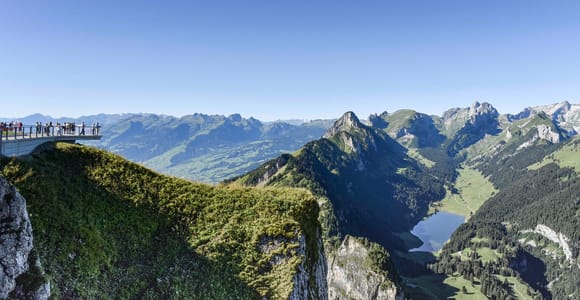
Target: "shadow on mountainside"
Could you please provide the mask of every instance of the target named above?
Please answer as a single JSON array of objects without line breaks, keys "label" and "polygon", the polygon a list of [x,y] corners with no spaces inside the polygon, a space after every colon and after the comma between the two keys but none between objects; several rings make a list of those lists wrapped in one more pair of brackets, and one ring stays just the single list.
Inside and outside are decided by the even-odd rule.
[{"label": "shadow on mountainside", "polygon": [[[56,150],[36,153],[25,159],[0,158],[0,173],[13,183],[27,200],[27,205],[34,232],[34,245],[46,274],[51,278],[52,292],[56,297],[65,299],[80,298],[161,298],[165,299],[189,297],[200,299],[218,299],[222,298],[253,299],[259,298],[257,293],[235,276],[236,272],[227,261],[218,259],[211,260],[196,253],[188,244],[178,228],[183,225],[147,204],[137,204],[121,197],[87,176],[87,161],[77,159],[70,154]],[[149,195],[149,202],[155,201],[154,195]],[[128,178],[116,178],[122,182]]]}]

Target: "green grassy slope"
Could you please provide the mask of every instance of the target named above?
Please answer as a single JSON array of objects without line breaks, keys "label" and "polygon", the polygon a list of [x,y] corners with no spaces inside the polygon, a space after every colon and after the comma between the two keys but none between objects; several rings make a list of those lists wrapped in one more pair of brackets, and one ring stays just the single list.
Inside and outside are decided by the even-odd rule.
[{"label": "green grassy slope", "polygon": [[34,231],[35,244],[44,268],[53,285],[53,293],[60,298],[147,298],[247,299],[266,297],[273,299],[286,299],[292,288],[292,279],[303,257],[297,255],[298,235],[306,234],[308,252],[319,226],[317,222],[318,206],[310,193],[299,189],[260,189],[230,186],[214,187],[160,175],[110,153],[77,145],[57,144],[54,150],[44,151],[27,160],[1,159],[0,172],[16,185],[22,195],[26,197]]},{"label": "green grassy slope", "polygon": [[465,216],[468,217],[477,211],[482,204],[498,191],[493,187],[492,183],[479,172],[466,166],[465,166],[458,171],[459,175],[455,182],[453,191],[448,190],[445,197],[442,201],[433,203],[431,207],[431,213],[437,211],[444,211]]},{"label": "green grassy slope", "polygon": [[555,163],[562,167],[569,167],[575,169],[576,173],[580,173],[580,138],[576,137],[558,150],[547,156],[541,161],[532,165],[528,166],[528,170],[536,170],[542,167],[551,163]]}]

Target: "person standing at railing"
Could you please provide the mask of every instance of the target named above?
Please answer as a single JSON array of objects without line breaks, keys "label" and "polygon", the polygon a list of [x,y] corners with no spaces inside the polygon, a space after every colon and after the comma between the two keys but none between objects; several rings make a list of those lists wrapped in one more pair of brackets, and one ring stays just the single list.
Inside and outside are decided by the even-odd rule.
[{"label": "person standing at railing", "polygon": [[80,135],[85,135],[85,124],[84,120],[81,124],[81,128]]}]

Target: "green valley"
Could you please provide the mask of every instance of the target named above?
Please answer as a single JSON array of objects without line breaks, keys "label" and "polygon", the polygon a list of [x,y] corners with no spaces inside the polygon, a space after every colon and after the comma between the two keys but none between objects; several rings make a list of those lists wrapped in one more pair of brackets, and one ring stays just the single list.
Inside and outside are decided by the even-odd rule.
[{"label": "green valley", "polygon": [[483,203],[493,196],[497,191],[491,183],[478,171],[465,166],[459,168],[458,172],[458,176],[451,190],[447,190],[445,198],[439,202],[436,202],[431,205],[430,213],[434,213],[438,211],[444,211],[469,217],[479,209]]}]

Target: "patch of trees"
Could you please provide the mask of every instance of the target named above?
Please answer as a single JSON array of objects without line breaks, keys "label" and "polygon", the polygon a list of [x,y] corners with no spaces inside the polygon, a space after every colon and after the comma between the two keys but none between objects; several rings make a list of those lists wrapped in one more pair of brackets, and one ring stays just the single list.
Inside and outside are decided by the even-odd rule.
[{"label": "patch of trees", "polygon": [[459,157],[452,157],[448,156],[447,152],[442,148],[422,148],[418,150],[421,155],[430,160],[436,163],[433,167],[427,171],[435,177],[440,179],[446,182],[455,182],[458,175],[457,168],[459,164],[463,159]]},{"label": "patch of trees", "polygon": [[[472,285],[479,284],[481,292],[491,299],[516,299],[515,293],[507,280],[500,280],[499,276],[520,278],[517,269],[520,264],[522,254],[517,244],[512,242],[506,229],[502,224],[491,222],[468,222],[459,228],[442,250],[436,263],[428,266],[433,272],[453,276],[459,275],[472,283]],[[484,247],[491,249],[497,253],[497,259],[484,261],[477,250]]]},{"label": "patch of trees", "polygon": [[512,181],[510,185],[505,188],[485,203],[473,217],[473,222],[491,221],[500,222],[509,222],[515,225],[520,229],[533,229],[538,224],[543,224],[558,232],[565,234],[572,242],[573,257],[578,257],[580,245],[576,242],[580,239],[580,220],[575,216],[579,208],[578,200],[580,196],[580,180],[575,172],[568,168],[560,168],[554,164],[550,164],[534,171],[528,171],[526,175]]},{"label": "patch of trees", "polygon": [[425,215],[431,202],[442,199],[445,194],[443,180],[431,174],[406,155],[406,150],[385,134],[380,134],[370,129],[357,129],[352,132],[340,132],[351,137],[354,144],[362,145],[358,151],[350,152],[343,151],[339,142],[332,139],[322,139],[308,143],[294,156],[282,157],[268,162],[261,167],[239,178],[238,182],[254,186],[267,174],[272,167],[280,162],[285,162],[285,169],[269,179],[268,185],[300,187],[308,189],[315,195],[329,199],[339,227],[333,231],[342,235],[347,234],[366,237],[381,244],[398,247],[390,232],[408,230]]},{"label": "patch of trees", "polygon": [[[519,143],[506,144],[499,153],[490,157],[483,157],[479,160],[474,162],[478,163],[478,169],[485,177],[489,176],[491,181],[497,188],[502,189],[510,185],[515,181],[526,175],[529,171],[527,167],[542,160],[547,155],[558,149],[562,145],[555,144],[538,145],[518,150]],[[529,135],[529,139],[533,138]]]},{"label": "patch of trees", "polygon": [[[546,299],[563,299],[580,296],[580,271],[575,265],[571,265],[562,254],[555,259],[545,253],[545,248],[522,245],[517,241],[521,237],[520,230],[533,229],[539,224],[545,225],[557,232],[563,233],[569,240],[573,259],[578,259],[580,252],[580,221],[576,215],[580,207],[580,178],[573,169],[560,167],[553,163],[536,170],[527,170],[528,166],[541,160],[562,145],[543,145],[531,147],[519,152],[515,152],[516,145],[508,145],[498,154],[479,163],[479,170],[493,182],[501,190],[484,204],[469,221],[458,228],[444,248],[437,263],[430,266],[434,272],[449,274],[460,274],[466,278],[480,280],[483,293],[493,299],[508,299],[514,295],[496,275],[519,276],[530,285],[529,293],[533,298]],[[498,252],[501,256],[499,260],[483,263],[472,252],[481,247],[488,247]],[[457,253],[466,249],[473,249],[469,257],[460,258]],[[530,262],[531,257],[538,257],[536,266]],[[527,269],[522,265],[523,257],[527,257]],[[549,291],[546,286],[547,282],[553,282]],[[495,275],[490,277],[485,274]]]}]

